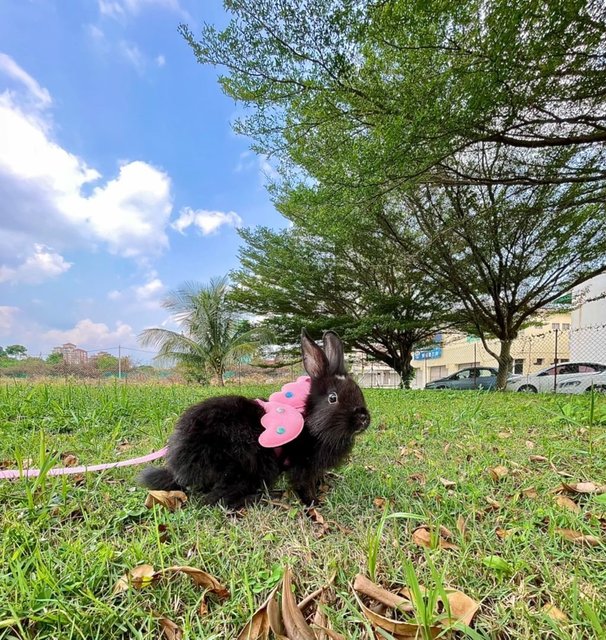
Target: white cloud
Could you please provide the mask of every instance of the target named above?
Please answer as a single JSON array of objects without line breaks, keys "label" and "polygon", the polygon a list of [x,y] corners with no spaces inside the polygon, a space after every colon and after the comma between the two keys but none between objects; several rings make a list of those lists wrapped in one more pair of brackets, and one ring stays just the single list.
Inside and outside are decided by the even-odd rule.
[{"label": "white cloud", "polygon": [[16,63],[11,57],[4,53],[0,52],[0,71],[9,77],[19,82],[27,89],[29,93],[42,107],[46,107],[50,105],[52,101],[50,94],[47,89],[40,86],[38,82]]},{"label": "white cloud", "polygon": [[187,14],[180,6],[179,0],[98,0],[98,4],[100,13],[105,16],[115,18],[121,18],[128,14],[134,16],[151,7],[157,7],[178,13],[185,17]]},{"label": "white cloud", "polygon": [[122,298],[122,294],[123,293],[118,290],[111,290],[107,295],[108,299],[109,299],[113,301],[119,300]]},{"label": "white cloud", "polygon": [[0,306],[0,334],[4,335],[8,335],[12,329],[16,320],[16,316],[20,311],[17,307],[9,306]]},{"label": "white cloud", "polygon": [[40,283],[50,278],[58,276],[67,271],[72,265],[72,263],[66,262],[62,256],[44,245],[35,243],[34,246],[34,252],[26,258],[23,263],[14,268],[0,264],[0,282],[35,284]]},{"label": "white cloud", "polygon": [[123,40],[117,45],[122,56],[139,74],[143,74],[146,64],[145,56],[135,44]]},{"label": "white cloud", "polygon": [[96,323],[89,319],[84,319],[77,322],[73,328],[66,330],[49,330],[42,335],[43,339],[50,344],[59,345],[67,342],[71,342],[82,348],[89,349],[99,349],[115,347],[121,344],[133,344],[136,339],[135,333],[130,325],[118,321],[113,330],[103,323]]},{"label": "white cloud", "polygon": [[163,54],[159,54],[155,59],[155,61],[158,67],[164,67],[166,63],[166,59],[164,55]]},{"label": "white cloud", "polygon": [[186,229],[193,225],[204,235],[209,235],[217,232],[220,227],[224,225],[238,227],[242,225],[242,219],[238,214],[232,211],[228,212],[200,210],[194,210],[188,207],[186,207],[181,210],[178,218],[170,225],[176,230],[183,234]]},{"label": "white cloud", "polygon": [[[112,253],[141,260],[158,254],[169,245],[165,231],[172,211],[171,180],[166,173],[143,161],[126,162],[121,165],[115,178],[103,181],[101,174],[79,157],[60,146],[53,138],[51,120],[41,107],[39,85],[31,78],[23,83],[28,92],[24,99],[17,93],[6,91],[0,94],[0,161],[0,262],[4,279],[24,268],[23,256],[33,256],[22,274],[42,273],[43,269],[51,276],[65,271],[69,266],[58,253],[39,249],[36,245],[51,245],[59,252],[66,246],[96,245],[100,242]],[[7,63],[5,56],[2,63],[5,68],[18,69],[18,65]],[[30,106],[32,96],[36,101],[35,107]]]}]

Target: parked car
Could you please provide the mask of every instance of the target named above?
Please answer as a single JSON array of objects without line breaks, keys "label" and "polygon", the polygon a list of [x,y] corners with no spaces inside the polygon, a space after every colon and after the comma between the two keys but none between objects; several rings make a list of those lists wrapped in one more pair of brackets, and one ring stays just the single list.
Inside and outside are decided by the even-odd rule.
[{"label": "parked car", "polygon": [[454,374],[430,382],[425,385],[425,389],[482,389],[487,390],[496,388],[497,369],[488,367],[473,367],[462,369]]},{"label": "parked car", "polygon": [[600,386],[599,392],[606,390],[606,364],[585,362],[567,362],[548,367],[536,373],[527,376],[519,375],[510,377],[507,386],[507,390],[533,393],[544,392],[581,393],[590,389],[592,385]]}]

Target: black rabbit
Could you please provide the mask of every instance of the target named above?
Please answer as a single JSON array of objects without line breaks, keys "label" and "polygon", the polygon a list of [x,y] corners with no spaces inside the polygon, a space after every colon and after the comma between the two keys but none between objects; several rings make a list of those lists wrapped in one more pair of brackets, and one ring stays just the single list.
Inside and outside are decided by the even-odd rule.
[{"label": "black rabbit", "polygon": [[310,505],[316,500],[318,487],[325,472],[343,462],[353,446],[355,435],[369,427],[370,417],[360,388],[346,372],[342,342],[335,332],[329,331],[324,334],[322,351],[303,328],[301,342],[304,368],[309,375],[311,384],[302,412],[304,421],[300,435],[280,447],[266,448],[259,443],[259,436],[265,431],[260,421],[266,414],[261,402],[241,396],[228,396],[212,398],[188,408],[180,418],[169,440],[165,468],[149,467],[139,475],[140,483],[152,490],[188,489],[205,493],[203,501],[208,504],[222,503],[236,509],[259,497],[264,488],[270,488],[284,471],[303,504]]}]

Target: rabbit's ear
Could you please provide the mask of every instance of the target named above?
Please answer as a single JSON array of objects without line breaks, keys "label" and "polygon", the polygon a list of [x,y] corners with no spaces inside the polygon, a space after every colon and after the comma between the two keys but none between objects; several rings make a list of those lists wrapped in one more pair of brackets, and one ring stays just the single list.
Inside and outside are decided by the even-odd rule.
[{"label": "rabbit's ear", "polygon": [[303,359],[303,364],[306,371],[312,378],[320,378],[326,376],[328,372],[328,361],[323,351],[311,338],[305,329],[302,329],[301,338],[301,347]]},{"label": "rabbit's ear", "polygon": [[323,340],[324,350],[328,360],[328,373],[331,375],[346,375],[346,371],[344,357],[344,351],[342,342],[338,335],[333,331],[328,331],[324,333]]}]

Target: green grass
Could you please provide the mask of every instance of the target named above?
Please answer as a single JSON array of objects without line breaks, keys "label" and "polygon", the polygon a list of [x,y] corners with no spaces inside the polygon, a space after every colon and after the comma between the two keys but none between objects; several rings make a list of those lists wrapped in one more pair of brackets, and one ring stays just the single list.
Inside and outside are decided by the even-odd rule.
[{"label": "green grass", "polygon": [[[606,504],[594,496],[574,497],[582,509],[578,515],[558,507],[550,491],[562,481],[557,471],[572,474],[572,481],[589,480],[606,485],[606,399],[598,397],[592,410],[589,398],[444,392],[369,390],[365,392],[373,419],[370,430],[361,436],[349,463],[330,478],[331,488],[319,510],[327,521],[337,523],[323,536],[291,495],[280,500],[291,508],[261,503],[240,516],[198,505],[194,498],[181,512],[144,508],[145,491],[134,485],[135,467],[87,475],[80,485],[67,477],[0,483],[0,638],[160,638],[156,614],[163,614],[184,628],[186,638],[232,639],[277,581],[286,562],[293,567],[299,597],[319,587],[336,571],[337,602],[327,609],[334,627],[348,638],[370,638],[348,587],[356,573],[372,571],[385,587],[411,582],[411,566],[421,584],[431,585],[438,574],[444,586],[459,589],[482,603],[473,625],[480,638],[606,638]],[[61,454],[74,453],[83,464],[140,456],[162,446],[177,416],[187,405],[220,391],[196,387],[30,384],[0,386],[0,461],[33,460],[32,465],[58,464]],[[140,562],[160,567],[185,563],[211,572],[231,590],[231,598],[222,604],[211,600],[207,616],[198,615],[201,593],[185,578],[113,597],[111,592],[118,578]],[[420,515],[427,523],[441,523],[454,532],[458,550],[426,550],[410,542],[417,519],[388,518],[380,525],[385,510],[375,498],[383,498],[389,511]],[[557,527],[574,529],[601,538],[601,547],[586,547],[568,542],[554,532]],[[569,623],[555,623],[540,610],[550,602],[566,613]],[[509,474],[496,484],[487,470],[500,464],[508,468]],[[460,537],[455,525],[460,515],[467,520],[467,538]],[[242,388],[242,392],[253,397],[268,394],[269,388]],[[532,454],[547,456],[552,464],[528,461]],[[537,498],[525,498],[520,491],[534,486]],[[157,526],[166,525],[167,541],[161,541]],[[500,502],[501,508],[491,509],[486,497]],[[512,533],[502,540],[495,532],[498,528]],[[440,479],[455,481],[454,488],[444,487]]]}]

